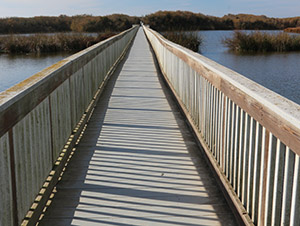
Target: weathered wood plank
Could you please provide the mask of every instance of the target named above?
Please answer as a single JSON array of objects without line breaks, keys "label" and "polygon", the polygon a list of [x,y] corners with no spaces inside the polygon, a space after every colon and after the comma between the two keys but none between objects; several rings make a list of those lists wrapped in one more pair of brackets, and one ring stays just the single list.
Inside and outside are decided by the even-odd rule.
[{"label": "weathered wood plank", "polygon": [[[75,128],[85,111],[92,111],[93,104],[103,88],[109,75],[119,61],[123,57],[122,53],[126,51],[137,30],[137,26],[116,36],[97,44],[66,59],[48,68],[0,94],[0,176],[1,194],[6,194],[5,198],[0,195],[0,206],[1,210],[0,225],[16,225],[21,223],[40,191],[45,195],[48,181],[48,176],[51,169],[55,170],[60,168],[52,165],[62,150],[74,130],[74,137],[78,137],[83,127]],[[113,46],[115,42],[122,43],[119,50],[111,56],[111,60],[106,66],[106,74],[99,73],[101,69],[97,65],[96,60],[106,62],[106,55],[101,54],[107,48]],[[55,175],[56,181],[48,192],[49,196],[61,171],[57,170]],[[38,214],[34,213],[31,218],[32,210],[27,217],[35,221]],[[38,203],[34,203],[33,209],[43,209]],[[92,108],[86,110],[88,105]],[[83,83],[83,77],[87,79]],[[77,89],[82,93],[76,93]],[[71,142],[75,145],[76,140]],[[77,102],[77,98],[82,101]],[[9,157],[6,156],[9,151]]]},{"label": "weathered wood plank", "polygon": [[151,32],[157,37],[159,42],[163,46],[205,78],[215,87],[222,92],[262,125],[266,128],[292,150],[300,156],[300,106],[297,104],[285,98],[233,71],[199,54],[193,52],[176,44],[172,43],[153,31],[154,30],[148,30]]},{"label": "weathered wood plank", "polygon": [[149,46],[142,31],[140,30],[125,63],[110,81],[89,122],[86,130],[61,180],[58,184],[56,193],[40,225],[59,224],[69,225],[74,224],[84,225],[93,223],[97,224],[144,225],[179,225],[183,223],[190,225],[235,225],[235,221],[221,193],[204,160],[199,155],[199,148],[171,98],[161,86]]},{"label": "weathered wood plank", "polygon": [[42,186],[52,167],[52,159],[50,122],[49,105],[49,99],[46,99],[23,119],[14,126],[13,131],[13,135],[16,179],[18,214],[19,223],[21,222]]},{"label": "weathered wood plank", "polygon": [[64,83],[51,93],[50,97],[51,113],[52,128],[51,129],[53,141],[53,161],[55,161],[63,148],[72,132],[71,121],[71,115],[70,84],[67,79]]},{"label": "weathered wood plank", "polygon": [[[287,189],[291,186],[291,182],[281,176],[279,184],[283,184],[283,195],[273,195],[273,187],[269,185],[276,175],[275,158],[273,141],[278,140],[280,146],[287,147],[287,152],[293,152],[291,156],[300,156],[300,106],[263,87],[239,74],[181,46],[168,41],[156,32],[144,26],[145,32],[156,54],[164,76],[176,97],[205,150],[209,160],[218,175],[227,194],[231,195],[237,202],[233,203],[237,212],[244,224],[259,224],[266,225],[274,219],[274,214],[281,212],[281,218],[281,222],[290,222],[289,212],[294,204],[291,200],[291,195],[287,193]],[[204,130],[201,128],[203,124],[194,119],[193,112],[194,108],[189,102],[195,98],[191,92],[196,82],[190,81],[190,70],[195,70],[196,74],[203,80],[205,89],[202,94],[205,101],[202,108],[197,111],[203,115]],[[225,138],[218,131],[220,124],[220,118],[225,109],[219,103],[219,94],[224,95],[230,102],[228,119],[229,123],[225,124],[230,139],[227,139],[228,145],[219,148],[219,143]],[[286,161],[282,159],[280,164],[291,174],[297,174],[298,169],[294,168],[292,160]],[[228,170],[224,173],[219,157],[226,154],[229,160],[227,164]],[[248,128],[249,118],[252,125]],[[280,221],[278,213],[276,223]],[[253,174],[250,170],[253,165]],[[185,88],[189,84],[190,89]],[[271,209],[276,207],[276,211]],[[254,124],[256,129],[252,128]]]},{"label": "weathered wood plank", "polygon": [[13,221],[13,211],[12,192],[11,181],[10,156],[8,132],[2,137],[0,139],[0,224],[1,226],[10,225]]}]

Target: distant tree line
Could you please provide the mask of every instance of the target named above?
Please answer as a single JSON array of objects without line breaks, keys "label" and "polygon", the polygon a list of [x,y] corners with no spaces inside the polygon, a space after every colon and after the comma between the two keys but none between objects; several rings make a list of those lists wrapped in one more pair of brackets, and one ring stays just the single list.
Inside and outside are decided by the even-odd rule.
[{"label": "distant tree line", "polygon": [[238,14],[236,15],[230,14],[220,17],[207,16],[200,13],[195,13],[183,11],[159,11],[152,14],[147,15],[142,19],[145,24],[149,24],[152,28],[158,31],[198,30],[236,30],[234,29],[243,30],[282,30],[289,27],[296,27],[300,26],[300,17],[284,18],[271,18],[264,16],[259,16],[247,14]]},{"label": "distant tree line", "polygon": [[30,33],[38,33],[61,32],[107,32],[112,31],[116,32],[125,30],[129,28],[134,24],[140,23],[140,18],[119,14],[114,14],[107,16],[101,16],[79,15],[70,17],[63,15],[56,17],[38,16],[40,17],[24,18],[16,17],[8,18],[4,18],[0,19],[0,33],[3,34]]},{"label": "distant tree line", "polygon": [[137,17],[120,14],[114,14],[106,16],[97,16],[85,15],[69,16],[63,15],[56,17],[38,16],[40,17],[24,18],[15,17],[11,18],[0,18],[0,33],[4,34],[19,33],[36,33],[59,32],[104,32],[111,31],[118,32],[130,28],[133,24],[137,24],[142,20],[145,24],[149,24],[153,29],[160,31],[196,30],[222,30],[245,29],[255,29],[259,30],[266,29],[284,29],[290,27],[300,27],[300,17],[286,18],[271,18],[264,16],[260,16],[245,14],[234,15],[230,14],[220,17],[209,16],[199,13],[195,13],[184,11],[158,11],[158,12],[141,17]]}]

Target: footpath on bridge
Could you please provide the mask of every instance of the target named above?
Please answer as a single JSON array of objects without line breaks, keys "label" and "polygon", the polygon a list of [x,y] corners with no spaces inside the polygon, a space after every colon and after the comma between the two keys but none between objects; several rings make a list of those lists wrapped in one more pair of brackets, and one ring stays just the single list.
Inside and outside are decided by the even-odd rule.
[{"label": "footpath on bridge", "polygon": [[235,225],[235,220],[207,165],[201,156],[199,148],[187,127],[184,120],[160,78],[156,68],[151,50],[142,29],[140,28],[128,55],[112,77],[99,101],[85,132],[61,180],[58,184],[50,205],[39,225],[186,225]]}]

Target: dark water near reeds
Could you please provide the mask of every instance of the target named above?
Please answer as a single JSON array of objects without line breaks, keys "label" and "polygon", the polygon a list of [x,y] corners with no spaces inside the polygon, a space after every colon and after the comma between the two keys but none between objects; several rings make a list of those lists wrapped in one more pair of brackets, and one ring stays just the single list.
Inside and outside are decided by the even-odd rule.
[{"label": "dark water near reeds", "polygon": [[[200,31],[199,34],[203,39],[203,44],[200,51],[203,55],[227,67],[236,71],[254,81],[299,104],[300,104],[300,52],[279,53],[257,54],[239,55],[228,52],[228,50],[222,43],[222,39],[231,35],[233,31]],[[267,31],[275,33],[281,31]]]},{"label": "dark water near reeds", "polygon": [[[231,35],[233,31],[200,31],[199,34],[203,39],[203,44],[201,48],[201,54],[221,64],[238,72],[256,82],[290,99],[299,104],[300,104],[300,52],[288,53],[254,54],[256,55],[239,55],[228,52],[228,50],[222,43],[222,39]],[[49,66],[66,57],[71,54],[64,53],[62,54],[32,55],[10,55],[0,54],[0,92],[14,85],[36,73]],[[267,31],[270,32],[279,32],[277,31]]]}]

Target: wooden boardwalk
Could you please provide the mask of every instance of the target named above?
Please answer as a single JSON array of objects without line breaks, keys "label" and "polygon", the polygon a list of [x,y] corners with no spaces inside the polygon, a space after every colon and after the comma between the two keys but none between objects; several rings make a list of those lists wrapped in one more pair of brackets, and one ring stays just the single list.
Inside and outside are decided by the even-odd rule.
[{"label": "wooden boardwalk", "polygon": [[150,48],[142,29],[140,29],[125,62],[121,65],[110,81],[96,108],[85,132],[61,180],[58,184],[53,198],[40,225],[183,225],[236,225],[235,220],[205,162],[202,158],[198,147],[187,127],[185,122],[167,90],[159,78]]}]

